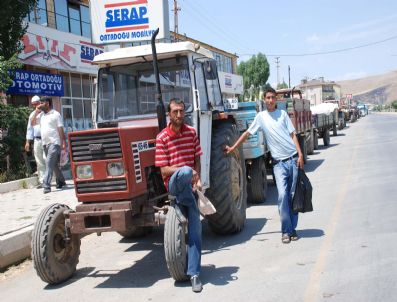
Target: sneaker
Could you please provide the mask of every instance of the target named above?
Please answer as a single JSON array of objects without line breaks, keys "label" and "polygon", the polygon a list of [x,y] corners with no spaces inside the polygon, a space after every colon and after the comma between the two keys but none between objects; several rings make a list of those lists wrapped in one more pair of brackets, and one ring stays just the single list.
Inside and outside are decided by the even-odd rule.
[{"label": "sneaker", "polygon": [[51,189],[49,188],[44,188],[43,193],[46,194],[51,192]]},{"label": "sneaker", "polygon": [[286,244],[290,243],[291,239],[289,235],[287,234],[283,234],[281,239],[282,243]]},{"label": "sneaker", "polygon": [[56,186],[57,189],[62,189],[62,187],[66,186],[66,182],[59,182],[61,183],[57,183]]},{"label": "sneaker", "polygon": [[202,290],[202,284],[198,276],[197,275],[192,277],[191,278],[192,291],[194,292],[201,292]]},{"label": "sneaker", "polygon": [[296,231],[293,231],[291,235],[290,234],[290,239],[293,241],[297,241],[299,239],[298,235]]}]

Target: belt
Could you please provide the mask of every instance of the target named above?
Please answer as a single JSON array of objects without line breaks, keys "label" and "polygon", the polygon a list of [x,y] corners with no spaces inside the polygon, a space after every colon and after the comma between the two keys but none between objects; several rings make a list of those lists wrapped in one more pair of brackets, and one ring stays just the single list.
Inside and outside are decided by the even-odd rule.
[{"label": "belt", "polygon": [[41,136],[35,136],[34,139],[36,139],[41,140]]},{"label": "belt", "polygon": [[280,160],[277,160],[273,158],[272,161],[273,161],[273,165],[278,164],[280,162],[286,162],[290,160],[294,159],[298,157],[298,153],[296,153],[290,157]]}]

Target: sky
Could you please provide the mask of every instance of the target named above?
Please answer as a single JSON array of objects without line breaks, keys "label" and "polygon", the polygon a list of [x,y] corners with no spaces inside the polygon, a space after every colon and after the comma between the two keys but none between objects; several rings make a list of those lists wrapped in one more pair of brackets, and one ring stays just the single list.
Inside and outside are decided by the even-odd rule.
[{"label": "sky", "polygon": [[[311,79],[321,77],[328,81],[350,80],[397,70],[397,0],[333,0],[329,1],[321,0],[247,0],[243,1],[229,0],[178,0],[178,17],[179,33],[232,53],[236,53],[239,57],[238,62],[247,60],[252,56],[260,52],[266,55],[270,66],[270,76],[268,81],[272,86],[276,86],[277,78],[276,57],[279,57],[279,80],[288,83],[288,66],[290,66],[291,86],[296,86],[305,78]],[[168,0],[170,13],[170,29],[174,30],[173,0]]]}]

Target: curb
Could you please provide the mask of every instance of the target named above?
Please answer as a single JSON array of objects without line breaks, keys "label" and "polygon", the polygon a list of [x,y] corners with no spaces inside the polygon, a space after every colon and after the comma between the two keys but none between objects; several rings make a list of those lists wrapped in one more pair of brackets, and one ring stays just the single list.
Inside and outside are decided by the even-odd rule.
[{"label": "curb", "polygon": [[37,177],[29,177],[31,178],[26,178],[0,184],[0,193],[5,193],[18,190],[20,189],[31,188],[37,186],[38,182]]},{"label": "curb", "polygon": [[0,269],[7,267],[31,256],[31,245],[33,226],[31,225],[27,227],[0,237]]}]

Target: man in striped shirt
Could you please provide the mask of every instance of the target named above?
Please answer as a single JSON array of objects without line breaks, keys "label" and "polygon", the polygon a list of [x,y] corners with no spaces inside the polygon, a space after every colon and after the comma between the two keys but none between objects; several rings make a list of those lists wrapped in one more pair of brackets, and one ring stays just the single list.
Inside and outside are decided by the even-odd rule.
[{"label": "man in striped shirt", "polygon": [[187,274],[191,277],[192,291],[199,292],[203,289],[199,276],[201,264],[201,227],[200,216],[194,191],[201,188],[200,175],[200,158],[202,152],[196,132],[194,128],[188,125],[184,124],[185,110],[185,105],[182,100],[174,98],[170,100],[167,110],[170,120],[170,124],[157,135],[156,142],[155,165],[160,168],[165,185],[170,193],[175,196],[177,204],[182,205],[187,209],[188,223],[188,263]]}]

